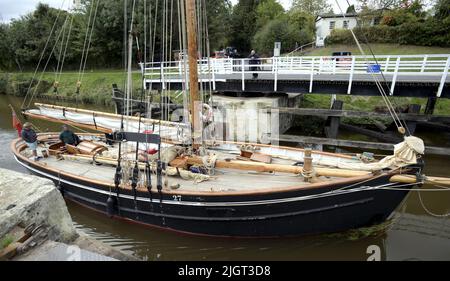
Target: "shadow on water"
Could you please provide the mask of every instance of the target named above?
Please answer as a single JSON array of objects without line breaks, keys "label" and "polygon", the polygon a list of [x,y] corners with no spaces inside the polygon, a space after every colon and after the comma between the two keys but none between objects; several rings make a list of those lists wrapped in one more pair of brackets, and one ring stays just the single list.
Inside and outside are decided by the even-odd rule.
[{"label": "shadow on water", "polygon": [[[405,202],[388,222],[374,227],[348,231],[343,233],[319,235],[294,238],[264,239],[230,239],[189,236],[113,220],[67,201],[71,215],[79,229],[108,244],[145,260],[323,260],[367,260],[372,254],[373,247],[380,249],[379,257],[383,260],[450,260],[450,227],[449,218],[435,218],[423,210],[417,192],[412,192]],[[0,95],[0,167],[28,173],[15,162],[9,148],[9,143],[18,136],[11,126],[11,114],[7,104],[13,104],[17,110],[20,106],[21,99]],[[422,201],[430,211],[439,214],[448,213],[450,209],[450,192],[421,192]],[[450,157],[426,156],[425,160],[427,164],[426,174],[442,176],[450,176]],[[58,131],[61,125],[32,120],[41,130]],[[436,139],[440,142],[445,142],[440,134],[426,134],[426,139]],[[91,105],[86,107],[93,109],[112,110]]]}]

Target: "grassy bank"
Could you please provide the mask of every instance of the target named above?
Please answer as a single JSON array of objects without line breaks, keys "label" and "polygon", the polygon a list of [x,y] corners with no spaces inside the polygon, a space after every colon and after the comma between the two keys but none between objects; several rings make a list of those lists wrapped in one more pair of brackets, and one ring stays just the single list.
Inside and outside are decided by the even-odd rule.
[{"label": "grassy bank", "polygon": [[[450,54],[450,48],[435,47],[423,46],[403,45],[395,44],[370,44],[370,47],[375,55],[402,55],[425,54]],[[361,55],[360,51],[356,45],[333,45],[322,48],[313,49],[304,55],[313,56],[330,56],[333,52],[344,51],[348,51],[355,55]],[[363,45],[363,50],[367,53],[365,54],[370,54],[369,49],[366,45]]]},{"label": "grassy bank", "polygon": [[[424,54],[450,54],[450,48],[405,45],[391,44],[369,44],[375,55],[401,55]],[[337,98],[344,101],[344,109],[349,110],[358,110],[373,111],[378,106],[384,106],[384,101],[379,97],[364,97],[341,95]],[[328,56],[337,51],[348,51],[355,55],[359,55],[361,54],[356,45],[333,45],[322,48],[314,49],[304,55],[311,56]],[[331,103],[329,96],[311,94],[306,96],[304,106],[308,107],[323,108],[329,108]],[[411,104],[418,104],[422,105],[422,112],[424,111],[427,100],[422,98],[400,98],[392,97],[391,99],[395,105],[400,107]],[[450,115],[450,100],[446,99],[439,99],[436,105],[435,114]],[[369,50],[367,46],[363,45],[365,53],[369,55]]]},{"label": "grassy bank", "polygon": [[[55,94],[53,86],[55,79],[55,73],[44,73],[41,81],[38,86],[36,82],[33,85],[29,92],[30,97],[34,92],[36,97],[72,101],[77,100],[88,103],[103,104],[108,104],[111,102],[112,88],[112,84],[116,83],[119,88],[123,88],[125,76],[124,72],[119,70],[97,70],[86,72],[82,80],[82,85],[80,89],[80,93],[76,95],[78,76],[78,72],[67,72],[63,73],[59,82],[58,92]],[[29,88],[33,73],[29,72],[21,73],[0,73],[0,94],[5,94],[17,96],[25,96]],[[139,93],[142,86],[140,73],[133,73],[133,85],[135,93]],[[40,78],[39,73],[36,80]]]},{"label": "grassy bank", "polygon": [[[375,111],[375,108],[385,107],[385,104],[381,97],[364,97],[358,96],[338,95],[337,99],[344,101],[344,110],[367,111]],[[311,94],[306,94],[304,100],[303,107],[312,108],[330,108],[331,104],[331,97],[327,95]],[[403,107],[412,104],[417,104],[421,105],[421,113],[424,113],[427,101],[427,99],[423,98],[391,97],[390,99],[394,106],[399,107]],[[436,115],[450,115],[450,99],[438,99],[434,113]],[[348,121],[359,123],[373,123],[373,118],[365,120],[362,118],[348,118]]]}]

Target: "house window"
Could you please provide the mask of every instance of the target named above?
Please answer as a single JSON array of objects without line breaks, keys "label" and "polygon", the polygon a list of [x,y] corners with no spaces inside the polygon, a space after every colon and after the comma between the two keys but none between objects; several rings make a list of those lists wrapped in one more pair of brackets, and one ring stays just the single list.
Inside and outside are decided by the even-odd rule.
[{"label": "house window", "polygon": [[331,21],[329,25],[329,29],[332,30],[336,29],[335,28],[335,21]]},{"label": "house window", "polygon": [[343,29],[348,29],[349,27],[349,21],[345,20],[344,22],[343,20]]}]

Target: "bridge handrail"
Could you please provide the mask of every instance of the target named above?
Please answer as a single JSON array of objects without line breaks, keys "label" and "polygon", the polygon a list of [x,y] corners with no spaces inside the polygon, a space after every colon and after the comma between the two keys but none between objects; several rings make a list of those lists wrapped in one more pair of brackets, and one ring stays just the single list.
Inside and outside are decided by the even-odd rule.
[{"label": "bridge handrail", "polygon": [[[382,72],[392,77],[391,86],[391,94],[395,89],[395,85],[399,75],[415,75],[419,73],[424,76],[429,75],[441,75],[440,85],[437,94],[439,98],[446,82],[450,65],[450,54],[423,54],[419,55],[378,55],[374,58],[362,56],[307,56],[295,57],[291,56],[263,58],[252,60],[247,58],[239,59],[223,58],[219,59],[211,58],[203,58],[198,60],[199,80],[212,80],[214,87],[218,74],[222,79],[226,79],[228,75],[240,74],[244,91],[246,80],[251,79],[252,73],[265,74],[270,73],[274,82],[274,91],[277,91],[277,84],[281,75],[310,75],[311,91],[314,77],[321,74],[348,75],[349,79],[349,88],[348,93],[350,94],[354,74],[362,75]],[[166,82],[172,79],[180,79],[189,72],[188,65],[185,61],[170,61],[166,62],[154,62],[141,64],[144,77],[155,77]]]}]

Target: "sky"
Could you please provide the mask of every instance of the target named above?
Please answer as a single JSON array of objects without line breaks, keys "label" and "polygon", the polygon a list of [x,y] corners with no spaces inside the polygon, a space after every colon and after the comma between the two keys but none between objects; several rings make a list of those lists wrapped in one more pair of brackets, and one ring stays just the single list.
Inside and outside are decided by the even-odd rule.
[{"label": "sky", "polygon": [[[22,15],[24,15],[34,10],[39,2],[46,3],[53,7],[60,8],[63,3],[66,8],[73,3],[73,0],[0,0],[0,21],[5,22],[9,22],[13,18],[18,18]],[[292,3],[292,0],[277,0],[286,8],[284,9],[289,9]],[[347,5],[345,0],[338,0],[341,6],[345,11]],[[335,12],[338,12],[338,10],[334,0],[328,0],[329,3],[333,5]],[[239,0],[231,0],[232,4],[236,4]],[[350,4],[356,3],[356,0],[350,0]]]},{"label": "sky", "polygon": [[48,4],[53,7],[60,8],[64,1],[64,7],[66,7],[74,1],[72,0],[0,0],[0,20],[3,22],[9,22],[13,18],[18,18],[22,15],[24,15],[34,10],[38,4],[40,2]]}]

